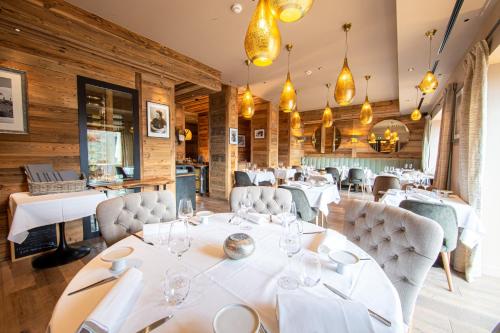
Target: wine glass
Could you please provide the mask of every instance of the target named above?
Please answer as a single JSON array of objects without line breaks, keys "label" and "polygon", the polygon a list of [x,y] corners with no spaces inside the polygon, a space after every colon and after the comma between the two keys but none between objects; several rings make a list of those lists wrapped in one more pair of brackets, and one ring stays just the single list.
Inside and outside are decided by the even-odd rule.
[{"label": "wine glass", "polygon": [[298,288],[299,282],[292,272],[291,265],[292,257],[296,254],[300,252],[301,248],[301,241],[299,228],[298,223],[294,222],[289,224],[284,228],[283,232],[279,241],[279,246],[280,250],[286,254],[288,258],[287,269],[288,273],[284,275],[278,280],[278,284],[281,288],[289,290],[293,290]]},{"label": "wine glass", "polygon": [[430,185],[430,179],[427,177],[423,177],[422,180],[422,185],[425,191],[426,190],[427,192],[427,189]]},{"label": "wine glass", "polygon": [[163,283],[163,293],[165,299],[169,305],[177,306],[181,304],[187,297],[189,292],[191,283],[187,269],[183,267],[176,267],[167,270],[165,276]]},{"label": "wine glass", "polygon": [[188,225],[187,220],[178,220],[170,223],[170,229],[168,239],[168,248],[171,253],[177,256],[178,260],[180,260],[182,256],[185,252],[189,250],[191,243],[188,230]]},{"label": "wine glass", "polygon": [[193,211],[192,204],[191,200],[187,198],[184,198],[179,201],[178,216],[181,219],[186,221],[193,216]]},{"label": "wine glass", "polygon": [[300,261],[301,265],[301,281],[304,286],[308,287],[312,287],[316,285],[320,281],[321,277],[321,262],[318,255],[312,252],[308,252],[303,254]]}]

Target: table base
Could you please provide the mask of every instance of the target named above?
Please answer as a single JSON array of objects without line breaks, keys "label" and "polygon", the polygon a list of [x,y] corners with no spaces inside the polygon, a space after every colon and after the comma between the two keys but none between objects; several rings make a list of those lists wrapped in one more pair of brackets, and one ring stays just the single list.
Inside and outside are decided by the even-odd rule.
[{"label": "table base", "polygon": [[66,223],[59,223],[59,244],[56,250],[42,255],[32,260],[32,267],[39,269],[54,267],[60,266],[77,260],[84,257],[90,253],[90,248],[83,246],[75,248],[68,246],[66,241],[64,227]]}]

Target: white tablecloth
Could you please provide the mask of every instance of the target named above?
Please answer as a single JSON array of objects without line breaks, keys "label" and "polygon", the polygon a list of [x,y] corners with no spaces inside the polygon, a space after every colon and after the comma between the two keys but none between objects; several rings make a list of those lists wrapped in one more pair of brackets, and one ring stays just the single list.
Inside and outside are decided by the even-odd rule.
[{"label": "white tablecloth", "polygon": [[259,185],[260,182],[267,181],[271,182],[271,184],[275,184],[276,180],[274,173],[270,171],[245,171],[249,177],[251,182],[255,185]]},{"label": "white tablecloth", "polygon": [[296,170],[292,168],[276,168],[274,172],[274,174],[277,179],[281,179],[285,180],[288,179],[293,178],[296,172]]},{"label": "white tablecloth", "polygon": [[303,190],[306,196],[311,207],[318,208],[326,217],[329,213],[328,204],[333,202],[338,204],[341,200],[339,192],[337,186],[332,184],[328,184],[320,187],[316,187],[304,182],[294,182],[296,181],[287,183],[287,186],[291,186],[299,188]]},{"label": "white tablecloth", "polygon": [[14,193],[9,196],[9,206],[12,216],[12,222],[7,240],[20,244],[27,238],[30,229],[56,223],[70,221],[95,214],[96,208],[98,204],[106,199],[105,193],[94,190],[85,190],[87,191],[54,194],[33,196],[28,192]]},{"label": "white tablecloth", "polygon": [[[133,265],[143,272],[144,288],[121,329],[121,333],[135,332],[148,324],[173,312],[173,318],[155,330],[155,332],[213,332],[212,321],[217,311],[227,304],[244,303],[256,309],[269,332],[278,332],[278,323],[276,317],[276,305],[277,281],[286,266],[286,257],[279,249],[278,244],[282,226],[275,224],[254,225],[251,230],[244,231],[253,237],[256,243],[256,251],[248,258],[236,261],[225,258],[222,248],[223,240],[231,234],[243,231],[239,227],[226,223],[232,214],[216,214],[208,224],[189,228],[193,240],[191,248],[183,257],[181,263],[194,271],[190,294],[184,304],[177,308],[168,307],[163,297],[161,284],[166,270],[179,262],[170,254],[165,246],[151,246],[134,237],[129,237],[112,246],[132,246],[134,251],[128,260],[129,265]],[[334,265],[328,261],[323,262],[322,281],[332,285],[392,321],[392,327],[387,327],[372,318],[376,332],[402,332],[404,328],[400,301],[397,292],[383,271],[373,259],[359,262],[348,275],[340,275],[334,271]],[[64,291],[54,310],[50,324],[50,333],[61,333],[74,332],[78,326],[88,315],[114,284],[110,283],[67,297],[67,293],[109,276],[109,264],[96,257],[80,270]],[[303,252],[316,250],[322,235],[303,235]],[[304,291],[329,297],[338,297],[320,284],[311,288],[303,288]],[[363,257],[370,257],[353,243],[348,243],[347,248]],[[317,226],[307,223],[304,227],[306,231],[319,230]]]}]

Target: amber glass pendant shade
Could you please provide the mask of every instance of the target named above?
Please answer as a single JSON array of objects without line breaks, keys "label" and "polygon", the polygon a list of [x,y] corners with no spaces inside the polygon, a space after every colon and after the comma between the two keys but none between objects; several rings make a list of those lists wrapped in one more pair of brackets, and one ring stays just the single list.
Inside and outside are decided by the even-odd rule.
[{"label": "amber glass pendant shade", "polygon": [[353,77],[348,65],[347,58],[345,58],[343,66],[336,83],[335,90],[334,94],[335,100],[339,105],[343,106],[350,105],[355,95],[355,85]]},{"label": "amber glass pendant shade", "polygon": [[244,93],[243,93],[241,105],[241,113],[242,115],[245,119],[249,119],[253,117],[255,110],[253,97],[249,87],[247,83],[247,86]]},{"label": "amber glass pendant shade", "polygon": [[361,124],[366,125],[370,124],[372,122],[373,118],[373,113],[371,105],[369,102],[367,96],[362,106],[360,116],[360,120]]},{"label": "amber glass pendant shade", "polygon": [[376,136],[374,132],[372,132],[369,137],[369,143],[376,143]]},{"label": "amber glass pendant shade", "polygon": [[422,115],[419,109],[417,107],[411,114],[411,118],[413,121],[417,121],[421,119]]},{"label": "amber glass pendant shade", "polygon": [[284,112],[291,112],[295,109],[296,105],[296,96],[295,89],[291,81],[290,77],[290,73],[288,73],[287,76],[280,98],[280,109]]},{"label": "amber glass pendant shade", "polygon": [[325,128],[330,128],[333,124],[333,113],[330,107],[328,101],[327,103],[322,116],[322,123]]},{"label": "amber glass pendant shade", "polygon": [[427,71],[427,72],[424,77],[420,83],[418,87],[423,93],[428,94],[432,93],[437,89],[438,85],[438,81],[436,77],[432,71]]},{"label": "amber glass pendant shade", "polygon": [[271,65],[274,60],[278,57],[281,47],[281,38],[277,23],[270,9],[269,0],[259,0],[258,3],[247,30],[244,43],[245,50],[248,58],[254,65],[263,67]]},{"label": "amber glass pendant shade", "polygon": [[390,128],[387,128],[385,132],[384,133],[384,138],[387,140],[391,139],[391,132]]},{"label": "amber glass pendant shade", "polygon": [[299,130],[301,127],[301,120],[300,115],[298,111],[294,111],[291,116],[290,122],[291,120],[291,126],[292,130]]},{"label": "amber glass pendant shade", "polygon": [[274,16],[281,21],[287,23],[298,21],[300,19],[307,13],[312,6],[314,1],[312,0],[270,0],[270,4],[271,10]]},{"label": "amber glass pendant shade", "polygon": [[184,130],[185,134],[185,140],[188,141],[192,140],[192,132],[188,129],[187,128]]}]

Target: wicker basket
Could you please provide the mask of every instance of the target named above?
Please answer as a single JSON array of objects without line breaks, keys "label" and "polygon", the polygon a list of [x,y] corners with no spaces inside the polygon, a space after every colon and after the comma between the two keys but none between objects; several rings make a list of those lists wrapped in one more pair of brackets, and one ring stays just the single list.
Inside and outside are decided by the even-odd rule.
[{"label": "wicker basket", "polygon": [[65,181],[41,182],[33,182],[28,176],[28,184],[29,190],[32,195],[39,195],[59,193],[76,192],[85,190],[87,185],[87,181],[84,175],[82,173],[81,179],[77,180]]}]

